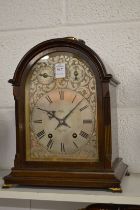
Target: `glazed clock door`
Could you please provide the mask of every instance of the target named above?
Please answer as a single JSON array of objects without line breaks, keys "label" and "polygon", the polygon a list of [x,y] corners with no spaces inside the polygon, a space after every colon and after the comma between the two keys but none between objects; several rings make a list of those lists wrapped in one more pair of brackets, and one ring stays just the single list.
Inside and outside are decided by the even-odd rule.
[{"label": "glazed clock door", "polygon": [[90,162],[88,161],[98,162],[99,155],[98,150],[97,123],[97,107],[96,84],[95,76],[87,62],[76,54],[68,52],[62,51],[60,52],[52,52],[40,58],[33,66],[28,76],[25,86],[25,91],[26,95],[25,99],[26,109],[25,113],[26,135],[26,161],[55,161]]}]

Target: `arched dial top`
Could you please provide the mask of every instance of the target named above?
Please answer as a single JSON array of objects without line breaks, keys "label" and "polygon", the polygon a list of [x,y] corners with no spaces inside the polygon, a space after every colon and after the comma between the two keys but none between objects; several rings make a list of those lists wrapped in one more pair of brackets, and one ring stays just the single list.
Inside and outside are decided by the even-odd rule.
[{"label": "arched dial top", "polygon": [[26,110],[25,114],[26,124],[26,160],[39,161],[47,160],[58,161],[87,161],[91,160],[94,162],[98,162],[98,152],[97,123],[97,112],[96,89],[96,84],[95,77],[88,63],[73,53],[60,51],[62,52],[54,52],[47,54],[37,61],[32,68],[25,84],[26,100]]},{"label": "arched dial top", "polygon": [[29,50],[21,60],[16,69],[13,79],[11,79],[10,78],[9,83],[11,83],[15,86],[19,86],[22,80],[23,75],[28,63],[35,57],[38,56],[41,51],[44,52],[42,51],[48,50],[52,48],[60,48],[65,47],[69,48],[76,49],[80,52],[82,52],[88,56],[92,60],[94,60],[94,64],[95,62],[97,68],[96,69],[98,76],[100,79],[100,80],[109,82],[110,81],[115,85],[119,84],[119,82],[115,79],[113,78],[111,74],[107,74],[103,63],[99,56],[92,50],[87,46],[83,40],[74,38],[75,37],[66,37],[64,38],[60,38],[48,40],[41,43],[35,46]]}]

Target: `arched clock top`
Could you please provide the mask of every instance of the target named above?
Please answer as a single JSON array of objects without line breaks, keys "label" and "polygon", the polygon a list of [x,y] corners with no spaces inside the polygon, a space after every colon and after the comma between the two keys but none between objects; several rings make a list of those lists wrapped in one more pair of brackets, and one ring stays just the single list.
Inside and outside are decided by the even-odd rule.
[{"label": "arched clock top", "polygon": [[60,38],[48,40],[41,43],[35,46],[28,51],[21,60],[18,65],[15,72],[13,79],[10,79],[9,82],[10,83],[14,86],[20,86],[23,75],[26,70],[28,74],[30,71],[32,66],[42,57],[49,52],[50,48],[54,50],[54,53],[56,49],[65,48],[76,50],[77,54],[78,52],[82,55],[85,56],[85,60],[87,56],[88,57],[88,61],[86,62],[90,61],[91,65],[94,64],[95,68],[93,68],[93,72],[97,71],[96,72],[96,75],[102,83],[103,82],[110,82],[114,85],[118,85],[118,81],[113,78],[111,74],[107,74],[105,67],[102,61],[98,55],[90,48],[87,46],[83,40],[77,39],[73,37],[67,37],[63,38]]}]

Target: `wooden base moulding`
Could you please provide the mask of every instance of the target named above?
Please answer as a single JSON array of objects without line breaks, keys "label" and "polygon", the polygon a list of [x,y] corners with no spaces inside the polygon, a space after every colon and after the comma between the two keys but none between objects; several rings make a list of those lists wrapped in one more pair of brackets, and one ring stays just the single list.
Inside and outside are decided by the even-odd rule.
[{"label": "wooden base moulding", "polygon": [[11,173],[7,176],[4,177],[5,187],[11,186],[11,184],[15,185],[20,184],[20,185],[41,186],[63,187],[75,187],[104,189],[108,189],[114,192],[122,192],[122,190],[120,184],[123,177],[127,172],[127,165],[123,163],[121,159],[118,159],[116,164],[115,162],[114,167],[112,170],[100,171],[93,172],[95,171],[88,172],[78,171],[74,172],[66,171],[48,171],[32,169],[19,169],[13,168]]}]

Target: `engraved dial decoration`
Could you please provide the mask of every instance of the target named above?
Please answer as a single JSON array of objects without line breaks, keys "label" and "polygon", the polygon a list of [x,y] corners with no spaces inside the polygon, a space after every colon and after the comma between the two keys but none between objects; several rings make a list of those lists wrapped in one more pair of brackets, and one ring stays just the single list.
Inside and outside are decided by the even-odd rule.
[{"label": "engraved dial decoration", "polygon": [[[96,127],[96,116],[97,112],[96,107],[96,85],[95,78],[88,64],[83,60],[73,53],[63,52],[53,52],[42,58],[33,66],[26,83],[26,102],[27,106],[25,115],[26,125],[26,160],[39,161],[45,160],[54,161],[88,161],[90,160],[94,162],[98,161],[98,143]],[[63,68],[56,68],[60,63]],[[61,74],[66,76],[60,79]],[[58,72],[59,74],[59,78],[57,78]]]}]

